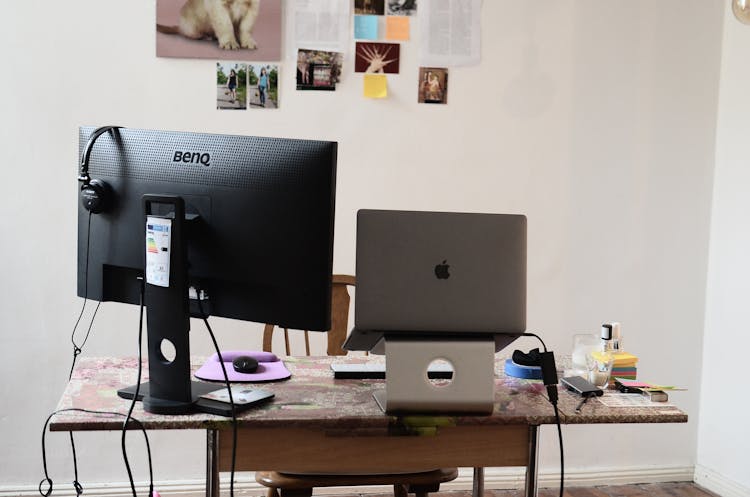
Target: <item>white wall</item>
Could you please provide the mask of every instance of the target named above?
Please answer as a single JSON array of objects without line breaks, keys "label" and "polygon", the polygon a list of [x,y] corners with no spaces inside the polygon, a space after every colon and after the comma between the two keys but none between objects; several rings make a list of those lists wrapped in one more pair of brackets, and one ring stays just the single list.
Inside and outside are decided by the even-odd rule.
[{"label": "white wall", "polygon": [[726,495],[732,490],[750,496],[750,476],[746,457],[737,457],[750,447],[750,426],[747,422],[750,402],[743,389],[747,371],[747,362],[743,355],[750,347],[750,336],[747,325],[750,315],[747,299],[750,294],[750,232],[747,228],[750,199],[747,193],[750,188],[748,133],[750,129],[750,101],[747,96],[750,85],[750,68],[747,63],[750,44],[750,26],[738,23],[728,7],[725,13],[716,145],[716,156],[704,343],[697,460],[696,480]]},{"label": "white wall", "polygon": [[[71,2],[18,1],[5,12],[0,38],[5,75],[0,81],[1,139],[6,176],[0,187],[3,208],[1,258],[5,263],[0,312],[5,380],[0,385],[3,408],[0,417],[0,485],[35,485],[42,476],[39,440],[42,424],[62,392],[70,360],[69,332],[82,302],[75,295],[75,255],[77,126],[115,123],[132,127],[330,139],[340,142],[334,270],[353,272],[355,210],[366,207],[526,213],[529,220],[529,329],[543,334],[548,344],[562,353],[570,349],[572,333],[596,330],[603,319],[623,322],[626,347],[641,356],[641,376],[690,388],[673,398],[691,417],[687,425],[566,428],[568,469],[691,467],[695,455],[708,241],[722,19],[720,2],[700,0],[638,0],[614,3],[594,0],[484,1],[482,65],[450,71],[449,106],[416,105],[416,41],[402,49],[402,75],[389,76],[390,97],[386,102],[361,99],[361,76],[352,73],[353,57],[348,54],[342,83],[335,93],[295,92],[293,48],[288,46],[282,72],[281,109],[274,112],[221,112],[214,110],[214,61],[174,60],[154,58],[154,2]],[[203,471],[200,434],[154,434],[157,480],[194,478]],[[137,310],[107,303],[99,313],[86,355],[135,353]],[[117,435],[80,435],[81,479],[85,482],[125,481]],[[259,326],[217,320],[216,328],[223,347],[260,347]],[[67,437],[55,433],[50,438],[50,467],[55,481],[71,481]],[[542,472],[557,472],[557,448],[551,431],[543,432]],[[204,331],[195,325],[194,352],[211,352]],[[136,473],[144,476],[143,461],[136,462]]]}]

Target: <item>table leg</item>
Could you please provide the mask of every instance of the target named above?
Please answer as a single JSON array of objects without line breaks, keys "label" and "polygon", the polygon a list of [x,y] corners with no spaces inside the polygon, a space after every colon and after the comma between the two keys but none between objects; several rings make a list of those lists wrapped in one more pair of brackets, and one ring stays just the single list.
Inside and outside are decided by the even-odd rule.
[{"label": "table leg", "polygon": [[219,479],[218,435],[219,436],[218,430],[207,430],[207,446],[206,459],[207,463],[206,472],[206,497],[219,497],[220,494]]},{"label": "table leg", "polygon": [[529,446],[528,461],[526,471],[525,494],[526,497],[537,497],[538,477],[538,441],[539,425],[529,425]]},{"label": "table leg", "polygon": [[483,497],[484,493],[484,468],[480,467],[475,467],[473,470],[473,480],[472,497]]}]

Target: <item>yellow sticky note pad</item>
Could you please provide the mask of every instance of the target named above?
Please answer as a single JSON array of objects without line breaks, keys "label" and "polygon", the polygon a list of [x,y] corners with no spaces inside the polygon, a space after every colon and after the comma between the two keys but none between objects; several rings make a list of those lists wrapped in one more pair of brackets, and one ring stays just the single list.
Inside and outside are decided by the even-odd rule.
[{"label": "yellow sticky note pad", "polygon": [[388,94],[387,91],[387,77],[383,74],[364,74],[364,96],[368,98],[386,98]]},{"label": "yellow sticky note pad", "polygon": [[410,39],[410,18],[405,16],[386,16],[386,34],[385,36],[387,40],[391,40],[406,41]]}]

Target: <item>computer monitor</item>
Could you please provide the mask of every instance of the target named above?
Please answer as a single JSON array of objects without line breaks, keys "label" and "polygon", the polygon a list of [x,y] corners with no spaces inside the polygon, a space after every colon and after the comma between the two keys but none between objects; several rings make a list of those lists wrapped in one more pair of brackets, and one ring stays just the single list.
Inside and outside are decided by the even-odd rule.
[{"label": "computer monitor", "polygon": [[[150,396],[172,395],[172,375],[176,375],[178,404],[190,401],[189,369],[188,320],[182,308],[189,306],[195,316],[197,299],[188,299],[188,291],[202,290],[201,310],[216,316],[273,324],[294,328],[322,331],[330,329],[330,311],[337,142],[116,128],[100,134],[92,146],[89,141],[95,128],[81,127],[79,133],[79,147],[82,159],[89,143],[88,171],[81,175],[106,183],[105,193],[110,196],[103,211],[94,215],[85,207],[86,199],[78,204],[78,296],[99,300],[139,304],[146,260],[146,214],[172,220],[174,237],[182,230],[181,243],[173,237],[172,264],[186,267],[184,278],[179,267],[171,267],[171,287],[178,290],[165,300],[161,286],[145,283],[148,313]],[[177,373],[162,370],[160,343],[166,337],[177,345]],[[158,329],[161,322],[151,312],[157,312],[177,327],[175,332]],[[169,309],[156,309],[166,302]]]}]

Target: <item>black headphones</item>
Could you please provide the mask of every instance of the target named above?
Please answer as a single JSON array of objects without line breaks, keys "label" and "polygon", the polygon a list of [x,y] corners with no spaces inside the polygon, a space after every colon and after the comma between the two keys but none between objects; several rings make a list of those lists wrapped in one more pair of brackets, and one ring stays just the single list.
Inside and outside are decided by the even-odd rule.
[{"label": "black headphones", "polygon": [[91,134],[82,154],[78,181],[81,182],[81,202],[83,207],[92,213],[100,213],[107,209],[111,203],[113,194],[112,189],[107,183],[102,180],[96,179],[91,179],[88,173],[88,165],[93,146],[98,137],[106,132],[120,128],[120,126],[104,126],[98,128]]}]

